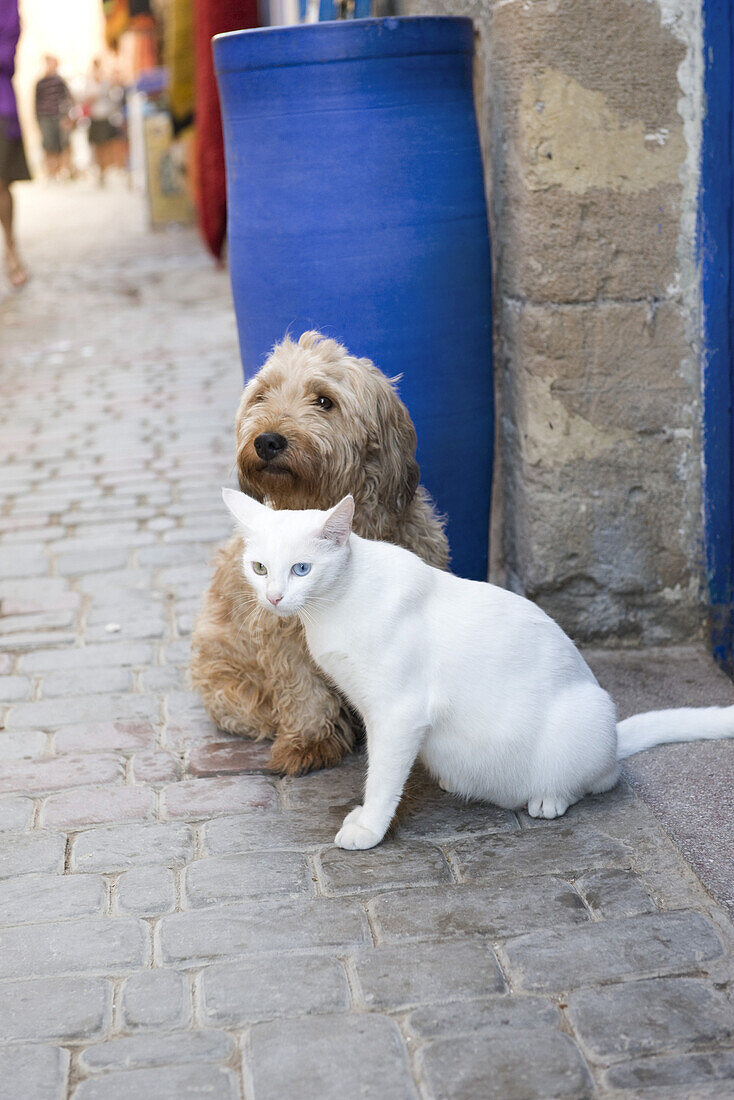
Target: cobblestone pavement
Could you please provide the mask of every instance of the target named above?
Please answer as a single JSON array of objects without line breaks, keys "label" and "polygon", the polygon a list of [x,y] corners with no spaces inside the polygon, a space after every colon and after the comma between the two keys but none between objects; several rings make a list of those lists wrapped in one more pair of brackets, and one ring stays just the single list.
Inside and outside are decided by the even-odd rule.
[{"label": "cobblestone pavement", "polygon": [[0,1099],[5,1100],[111,1100],[133,1097],[263,1100],[470,1100],[606,1096],[734,1097],[734,1051],[731,991],[734,929],[648,810],[626,786],[576,806],[560,822],[540,822],[485,806],[462,806],[440,792],[427,792],[396,836],[372,852],[341,852],[330,844],[338,824],[360,792],[361,761],[298,780],[270,776],[262,748],[218,733],[185,685],[187,638],[214,545],[229,532],[217,490],[232,474],[232,420],[240,382],[226,276],[209,266],[191,232],[150,235],[139,228],[136,199],[123,191],[21,190],[24,241],[36,277],[26,291],[1,303],[0,752]]}]

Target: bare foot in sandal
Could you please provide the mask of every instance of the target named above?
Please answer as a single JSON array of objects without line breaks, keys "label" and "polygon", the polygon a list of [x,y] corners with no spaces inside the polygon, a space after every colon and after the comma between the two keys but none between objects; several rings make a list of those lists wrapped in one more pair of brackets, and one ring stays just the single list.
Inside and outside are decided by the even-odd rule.
[{"label": "bare foot in sandal", "polygon": [[28,280],[28,273],[14,247],[9,247],[6,252],[6,270],[9,282],[15,288],[19,288],[25,284]]}]

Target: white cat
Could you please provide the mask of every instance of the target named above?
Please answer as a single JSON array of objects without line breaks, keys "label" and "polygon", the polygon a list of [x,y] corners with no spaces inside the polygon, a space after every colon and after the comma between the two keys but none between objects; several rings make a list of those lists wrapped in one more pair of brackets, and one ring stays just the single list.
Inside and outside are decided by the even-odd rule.
[{"label": "white cat", "polygon": [[562,629],[531,601],[490,584],[465,580],[431,567],[410,552],[392,544],[365,540],[351,532],[354,504],[350,495],[328,512],[273,510],[234,490],[223,489],[223,499],[245,533],[244,574],[263,608],[279,616],[300,616],[313,658],[363,717],[367,733],[368,765],[364,802],[348,814],[334,842],[345,849],[366,849],[379,844],[389,826],[416,756],[445,788],[465,797],[485,799],[510,810],[526,806],[533,817],[555,818],[586,794],[607,791],[619,780],[619,759],[658,743],[734,736],[734,707],[649,712],[616,724],[615,706]]}]

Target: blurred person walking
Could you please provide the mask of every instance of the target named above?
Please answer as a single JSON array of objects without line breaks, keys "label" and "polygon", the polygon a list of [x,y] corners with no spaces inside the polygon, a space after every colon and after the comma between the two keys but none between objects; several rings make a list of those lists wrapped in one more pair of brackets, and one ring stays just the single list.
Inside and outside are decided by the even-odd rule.
[{"label": "blurred person walking", "polygon": [[94,159],[99,171],[99,185],[104,187],[106,170],[114,165],[119,147],[121,128],[123,124],[123,109],[124,89],[104,76],[101,61],[95,58],[85,94],[85,103],[88,109],[90,121],[88,137]]},{"label": "blurred person walking", "polygon": [[21,133],[12,81],[15,65],[15,53],[20,31],[20,24],[17,0],[0,0],[0,224],[4,238],[6,272],[12,286],[20,288],[28,279],[27,273],[18,253],[13,226],[13,198],[10,187],[14,182],[30,179]]},{"label": "blurred person walking", "polygon": [[68,168],[71,175],[71,163],[69,153],[69,135],[71,127],[69,112],[73,104],[73,98],[67,85],[58,72],[58,59],[52,55],[45,55],[45,73],[36,84],[35,93],[35,106],[36,116],[41,132],[43,149],[45,156],[45,168],[49,178],[55,179],[62,167]]}]

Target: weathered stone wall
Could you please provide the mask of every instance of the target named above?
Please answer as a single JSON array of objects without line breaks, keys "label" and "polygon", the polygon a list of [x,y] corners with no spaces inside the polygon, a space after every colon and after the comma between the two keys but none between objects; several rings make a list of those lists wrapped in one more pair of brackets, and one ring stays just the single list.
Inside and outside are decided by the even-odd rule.
[{"label": "weathered stone wall", "polygon": [[412,13],[471,15],[477,30],[477,104],[485,156],[494,248],[498,448],[493,529],[493,577],[537,600],[576,637],[650,643],[691,637],[701,630],[700,401],[694,237],[700,109],[700,4],[692,0],[410,0]]}]

